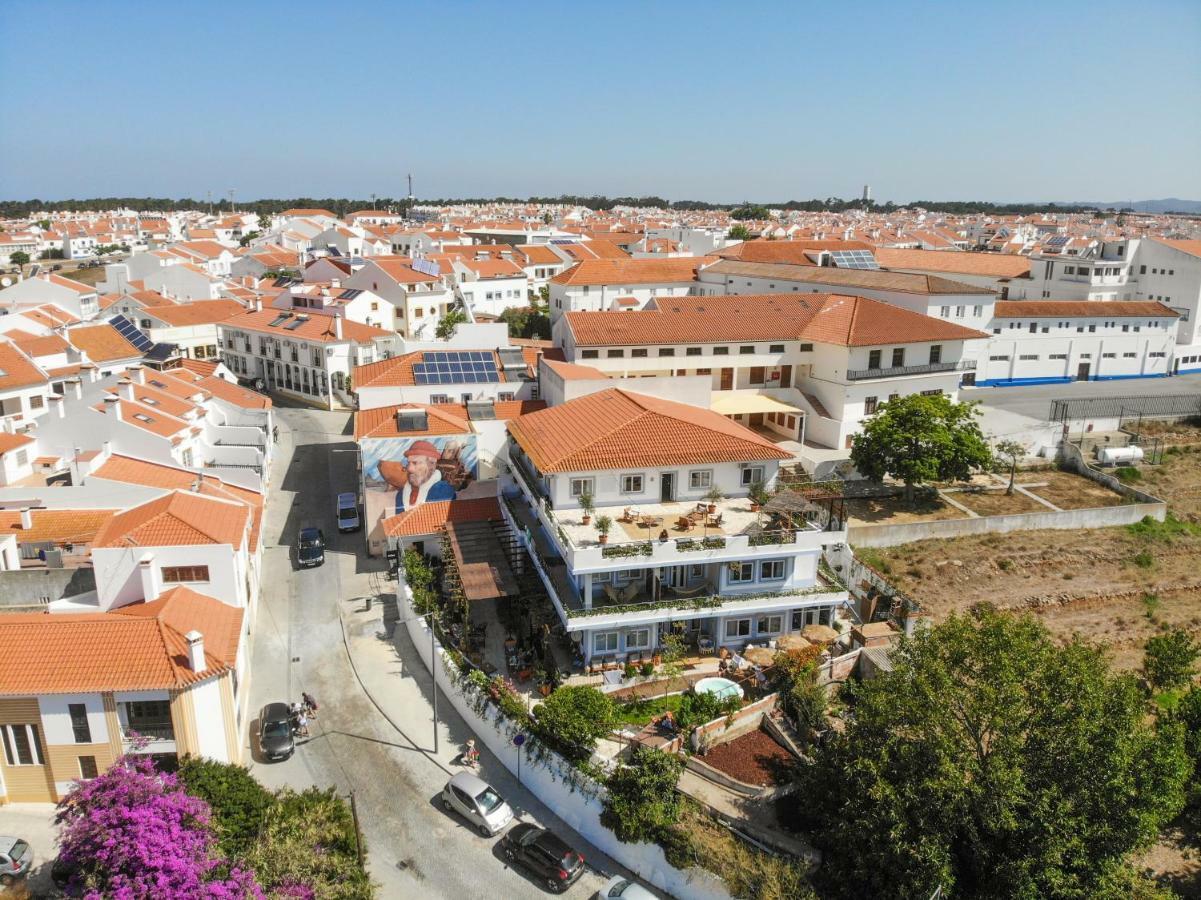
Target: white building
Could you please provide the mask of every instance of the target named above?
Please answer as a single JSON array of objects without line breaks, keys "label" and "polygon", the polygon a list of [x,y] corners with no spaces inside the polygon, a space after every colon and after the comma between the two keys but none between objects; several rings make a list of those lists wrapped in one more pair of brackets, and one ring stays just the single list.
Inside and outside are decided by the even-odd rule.
[{"label": "white building", "polygon": [[553,323],[567,311],[620,311],[642,309],[652,298],[689,295],[695,285],[698,269],[715,261],[709,257],[693,258],[643,259],[605,259],[585,260],[550,279],[550,316]]}]

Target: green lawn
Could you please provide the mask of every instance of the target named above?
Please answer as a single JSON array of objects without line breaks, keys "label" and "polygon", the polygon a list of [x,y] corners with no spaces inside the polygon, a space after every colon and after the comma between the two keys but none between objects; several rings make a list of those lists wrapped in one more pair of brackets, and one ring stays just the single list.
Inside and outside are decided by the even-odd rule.
[{"label": "green lawn", "polygon": [[618,721],[623,724],[638,728],[645,726],[654,718],[660,716],[667,711],[677,713],[683,694],[674,694],[666,696],[643,701],[637,701],[619,705],[618,710]]}]

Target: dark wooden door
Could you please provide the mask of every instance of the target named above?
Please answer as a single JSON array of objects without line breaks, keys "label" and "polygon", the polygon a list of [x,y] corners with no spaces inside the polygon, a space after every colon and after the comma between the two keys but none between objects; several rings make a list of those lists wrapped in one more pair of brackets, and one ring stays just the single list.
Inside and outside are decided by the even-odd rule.
[{"label": "dark wooden door", "polygon": [[720,390],[733,390],[733,368],[722,368],[720,375]]},{"label": "dark wooden door", "polygon": [[1089,380],[1091,365],[1089,362],[1081,362],[1078,367],[1078,371],[1076,380],[1081,381],[1085,381]]},{"label": "dark wooden door", "polygon": [[791,387],[791,383],[792,369],[791,365],[782,365],[780,372],[780,387]]}]

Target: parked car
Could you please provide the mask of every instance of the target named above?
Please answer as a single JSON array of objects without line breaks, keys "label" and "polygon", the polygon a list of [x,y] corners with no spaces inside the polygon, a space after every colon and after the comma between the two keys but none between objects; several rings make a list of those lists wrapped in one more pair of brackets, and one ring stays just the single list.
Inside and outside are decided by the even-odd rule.
[{"label": "parked car", "polygon": [[490,785],[471,773],[461,772],[452,777],[445,786],[442,793],[443,806],[449,811],[456,811],[470,822],[486,837],[491,837],[501,832],[513,819],[513,812],[507,803]]},{"label": "parked car", "polygon": [[358,531],[361,526],[357,497],[355,493],[347,492],[337,494],[336,509],[339,531],[344,533]]},{"label": "parked car", "polygon": [[584,858],[553,833],[534,824],[522,823],[512,828],[504,837],[502,847],[505,857],[510,863],[519,865],[531,873],[549,890],[560,894],[581,877],[584,870]]},{"label": "parked car", "polygon": [[309,527],[300,529],[298,534],[297,551],[298,564],[302,567],[314,567],[322,565],[324,561],[324,549],[325,545],[323,532],[318,528]]},{"label": "parked car", "polygon": [[641,885],[622,876],[614,876],[596,893],[595,900],[614,900],[614,898],[621,898],[621,900],[656,900],[655,895]]},{"label": "parked car", "polygon": [[32,865],[33,857],[31,846],[24,840],[16,837],[6,836],[0,836],[0,883],[6,886],[27,875]]},{"label": "parked car", "polygon": [[288,704],[283,702],[272,702],[263,707],[259,719],[259,745],[263,756],[268,759],[288,759],[294,751],[295,745],[292,730],[290,711]]}]

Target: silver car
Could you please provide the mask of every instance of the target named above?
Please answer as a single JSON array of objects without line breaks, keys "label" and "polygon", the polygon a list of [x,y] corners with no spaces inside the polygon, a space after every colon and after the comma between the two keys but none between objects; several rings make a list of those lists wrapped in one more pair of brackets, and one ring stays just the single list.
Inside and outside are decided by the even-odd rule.
[{"label": "silver car", "polygon": [[637,883],[620,876],[614,876],[595,895],[596,900],[613,900],[613,898],[621,898],[621,900],[657,900],[654,894]]},{"label": "silver car", "polygon": [[0,836],[0,883],[6,886],[12,884],[18,879],[28,874],[32,864],[33,856],[31,847],[24,839],[8,836]]},{"label": "silver car", "polygon": [[470,822],[484,837],[492,837],[501,832],[513,819],[513,812],[509,806],[491,786],[473,774],[462,772],[453,776],[444,787],[442,794],[443,805],[449,811],[456,811]]}]

